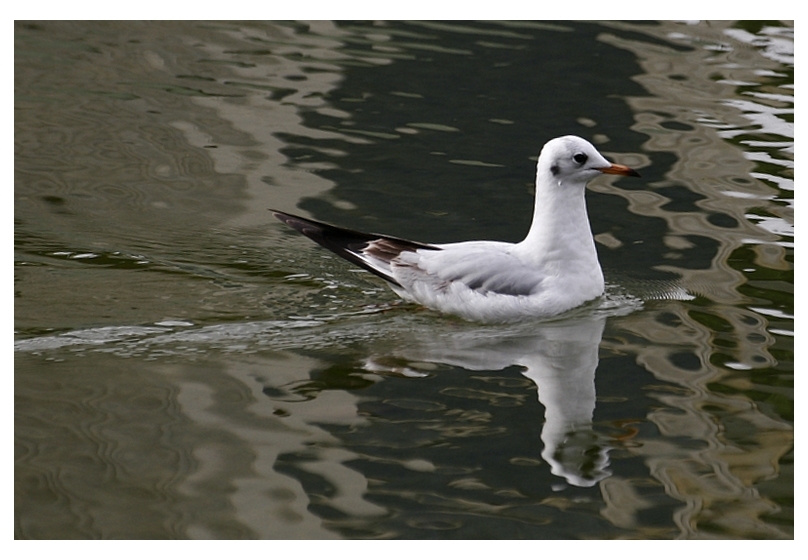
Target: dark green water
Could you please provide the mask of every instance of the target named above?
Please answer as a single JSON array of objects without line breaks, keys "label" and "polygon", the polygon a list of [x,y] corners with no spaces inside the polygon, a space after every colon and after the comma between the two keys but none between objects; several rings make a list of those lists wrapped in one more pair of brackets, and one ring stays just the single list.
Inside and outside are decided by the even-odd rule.
[{"label": "dark green water", "polygon": [[[794,537],[793,26],[789,23],[258,23],[16,22],[15,27],[15,537],[21,539],[151,538],[660,539],[790,539]],[[584,135],[613,160],[641,169],[642,179],[596,180],[588,193],[589,212],[609,287],[605,299],[550,323],[497,328],[476,326],[400,303],[383,284],[326,253],[270,218],[268,206],[347,226],[432,242],[478,239],[520,240],[529,226],[535,158],[544,141],[562,134]]]}]

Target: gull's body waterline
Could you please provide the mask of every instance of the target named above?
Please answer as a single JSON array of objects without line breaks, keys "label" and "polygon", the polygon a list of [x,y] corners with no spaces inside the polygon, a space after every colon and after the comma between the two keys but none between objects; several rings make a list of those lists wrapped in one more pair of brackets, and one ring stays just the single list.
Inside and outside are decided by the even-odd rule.
[{"label": "gull's body waterline", "polygon": [[516,244],[496,241],[473,241],[444,244],[426,244],[380,235],[363,233],[336,227],[277,211],[272,211],[278,219],[348,260],[385,279],[399,296],[435,310],[479,322],[505,322],[557,315],[597,298],[604,292],[604,282],[585,205],[585,188],[588,181],[601,173],[638,176],[637,172],[625,166],[609,163],[589,142],[574,136],[566,136],[549,141],[542,150],[537,164],[535,204],[532,225],[524,240]]}]

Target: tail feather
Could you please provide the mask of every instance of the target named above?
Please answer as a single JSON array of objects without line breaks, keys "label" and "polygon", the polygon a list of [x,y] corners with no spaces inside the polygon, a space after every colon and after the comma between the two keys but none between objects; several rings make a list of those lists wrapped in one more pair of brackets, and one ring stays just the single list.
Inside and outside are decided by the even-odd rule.
[{"label": "tail feather", "polygon": [[[312,240],[352,263],[399,287],[400,283],[390,275],[389,264],[402,252],[422,249],[431,250],[440,250],[436,246],[415,242],[388,236],[361,232],[335,226],[270,209],[275,217]],[[372,261],[385,263],[389,267],[385,270]]]}]

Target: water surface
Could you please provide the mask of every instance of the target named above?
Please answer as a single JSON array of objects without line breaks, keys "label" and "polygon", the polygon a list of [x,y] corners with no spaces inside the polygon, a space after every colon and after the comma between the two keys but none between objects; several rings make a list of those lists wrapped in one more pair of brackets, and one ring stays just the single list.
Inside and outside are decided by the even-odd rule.
[{"label": "water surface", "polygon": [[[617,23],[380,23],[16,22],[15,31],[15,532],[17,538],[530,538],[793,539],[793,25],[781,22]],[[553,322],[496,327],[474,325],[399,302],[384,285],[273,221],[266,208],[280,208],[350,227],[434,242],[480,239],[520,240],[529,226],[535,158],[543,142],[562,133],[584,135],[615,161],[640,169],[643,178],[595,180],[588,193],[589,212],[609,287],[604,298]]]}]

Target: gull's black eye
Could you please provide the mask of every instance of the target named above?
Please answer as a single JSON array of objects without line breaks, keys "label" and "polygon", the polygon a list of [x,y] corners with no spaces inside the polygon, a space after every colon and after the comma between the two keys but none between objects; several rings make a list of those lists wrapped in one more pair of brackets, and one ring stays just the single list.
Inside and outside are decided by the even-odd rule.
[{"label": "gull's black eye", "polygon": [[586,154],[582,153],[576,153],[573,157],[574,161],[580,165],[582,165],[586,162],[588,158]]}]

